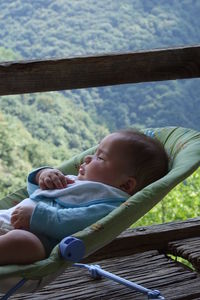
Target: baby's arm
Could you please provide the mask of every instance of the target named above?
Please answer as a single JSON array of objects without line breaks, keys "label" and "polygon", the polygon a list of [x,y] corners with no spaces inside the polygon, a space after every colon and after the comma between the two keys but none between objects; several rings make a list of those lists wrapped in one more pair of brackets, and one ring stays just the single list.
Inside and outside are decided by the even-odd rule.
[{"label": "baby's arm", "polygon": [[17,207],[12,214],[11,219],[11,223],[15,229],[25,229],[37,234],[44,234],[54,239],[58,239],[59,240],[65,237],[81,230],[94,223],[105,216],[113,210],[116,206],[109,204],[104,204],[92,205],[87,207],[71,208],[64,208],[58,209],[57,207],[53,207],[41,202],[36,205],[36,207],[26,206]]},{"label": "baby's arm", "polygon": [[63,238],[81,230],[94,223],[98,220],[102,218],[112,211],[117,206],[110,204],[103,204],[93,205],[86,207],[59,209],[56,207],[48,206],[47,204],[40,202],[36,206],[31,219],[30,227],[30,231],[37,234],[44,234],[54,239],[60,240]]},{"label": "baby's arm", "polygon": [[[63,173],[56,169],[45,168],[36,173],[35,177],[31,179],[36,183],[36,184],[40,186],[41,189],[56,189],[54,188],[60,189],[66,187],[68,183],[69,184],[74,182],[74,180],[67,178]],[[34,207],[30,206],[18,206],[14,211],[12,214],[11,219],[11,223],[14,227],[16,229],[22,229],[29,230],[31,217],[34,210]]]}]

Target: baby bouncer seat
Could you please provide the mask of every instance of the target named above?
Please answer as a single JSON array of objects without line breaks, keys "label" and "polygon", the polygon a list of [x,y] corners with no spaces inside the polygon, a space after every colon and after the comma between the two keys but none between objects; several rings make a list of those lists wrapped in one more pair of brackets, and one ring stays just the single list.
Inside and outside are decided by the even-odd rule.
[{"label": "baby bouncer seat", "polygon": [[[71,237],[64,241],[65,247],[63,256],[59,243],[53,250],[47,259],[28,265],[18,265],[0,266],[0,293],[7,293],[4,299],[8,299],[9,291],[20,293],[27,292],[32,292],[43,287],[49,283],[64,271],[69,265],[88,256],[109,243],[146,213],[162,199],[179,183],[195,171],[200,166],[200,133],[194,130],[178,127],[166,127],[164,128],[151,128],[143,130],[144,133],[154,138],[159,139],[164,146],[169,156],[169,171],[167,175],[146,187],[131,197],[124,203],[102,219],[81,231],[76,233]],[[78,168],[86,155],[95,153],[96,146],[95,146],[65,162],[58,168],[65,174],[77,174]],[[26,187],[18,190],[14,193],[4,198],[0,202],[0,209],[8,208],[16,204],[16,201],[20,201],[27,197]]]}]

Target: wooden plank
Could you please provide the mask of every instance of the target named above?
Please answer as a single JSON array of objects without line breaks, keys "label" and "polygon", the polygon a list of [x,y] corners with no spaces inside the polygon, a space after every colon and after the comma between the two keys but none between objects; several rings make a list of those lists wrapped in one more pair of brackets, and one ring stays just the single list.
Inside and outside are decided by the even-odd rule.
[{"label": "wooden plank", "polygon": [[181,221],[173,222],[157,225],[146,227],[140,227],[132,229],[127,230],[111,243],[95,253],[86,259],[85,261],[90,262],[107,258],[116,257],[142,252],[149,250],[156,249],[160,251],[165,251],[168,247],[169,242],[183,239],[192,237],[196,237],[200,236],[200,218],[195,218],[193,219],[189,219],[185,221]]},{"label": "wooden plank", "polygon": [[0,63],[0,95],[18,94],[72,89],[132,83],[178,79],[191,78],[200,77],[200,46],[199,46],[184,47],[165,49],[159,49],[148,51],[133,52],[129,53],[109,54],[95,56],[81,57],[73,57],[61,59],[53,59],[37,61],[25,61]]},{"label": "wooden plank", "polygon": [[[95,264],[99,264],[104,269],[126,279],[140,284],[149,289],[158,289],[166,299],[175,300],[179,299],[184,300],[199,299],[200,293],[199,277],[197,273],[190,271],[190,270],[160,254],[156,250],[121,258],[114,258],[102,261],[95,262]],[[11,299],[25,299],[38,299],[42,300],[49,299],[57,299],[86,300],[90,299],[95,300],[99,299],[112,300],[127,300],[132,299],[139,300],[146,299],[147,297],[129,289],[119,284],[107,279],[95,280],[88,275],[88,271],[81,269],[73,268],[69,268],[51,284],[35,294],[29,294],[12,297]]]},{"label": "wooden plank", "polygon": [[200,271],[200,238],[198,235],[198,237],[180,240],[169,243],[168,248],[168,253],[172,254],[176,256],[181,257],[189,261],[194,267],[197,271]]}]

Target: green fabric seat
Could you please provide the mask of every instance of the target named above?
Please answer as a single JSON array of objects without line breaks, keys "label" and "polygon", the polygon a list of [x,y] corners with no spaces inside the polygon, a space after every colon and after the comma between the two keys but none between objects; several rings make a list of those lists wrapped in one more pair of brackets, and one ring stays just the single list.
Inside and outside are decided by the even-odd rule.
[{"label": "green fabric seat", "polygon": [[[179,183],[195,171],[200,166],[200,133],[196,131],[189,129],[177,127],[166,127],[164,128],[152,128],[143,130],[144,133],[160,140],[163,144],[170,158],[169,165],[169,171],[166,176],[148,186],[131,197],[123,204],[108,215],[96,223],[73,235],[83,241],[86,247],[86,256],[87,256],[99,249],[113,240],[123,231],[145,214],[163,198],[172,189]],[[21,266],[14,265],[10,266],[0,266],[0,292],[2,292],[3,281],[10,277],[17,278],[27,278],[35,282],[42,279],[39,285],[40,288],[53,279],[64,270],[68,266],[72,264],[63,260],[59,255],[58,244],[53,250],[49,258],[29,265]],[[63,163],[59,168],[64,174],[77,174],[78,168],[86,154],[91,154],[95,152],[96,146],[86,151]],[[18,202],[28,196],[25,188],[19,190],[0,201],[0,209],[11,207]],[[26,290],[30,288],[28,286]]]}]

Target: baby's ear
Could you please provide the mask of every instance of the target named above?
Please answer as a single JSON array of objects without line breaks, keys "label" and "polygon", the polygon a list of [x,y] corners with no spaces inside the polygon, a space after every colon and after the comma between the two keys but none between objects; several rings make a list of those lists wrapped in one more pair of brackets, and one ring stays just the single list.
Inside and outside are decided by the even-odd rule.
[{"label": "baby's ear", "polygon": [[123,191],[131,195],[133,195],[136,188],[137,183],[135,178],[133,177],[128,177],[128,178],[120,187]]}]

